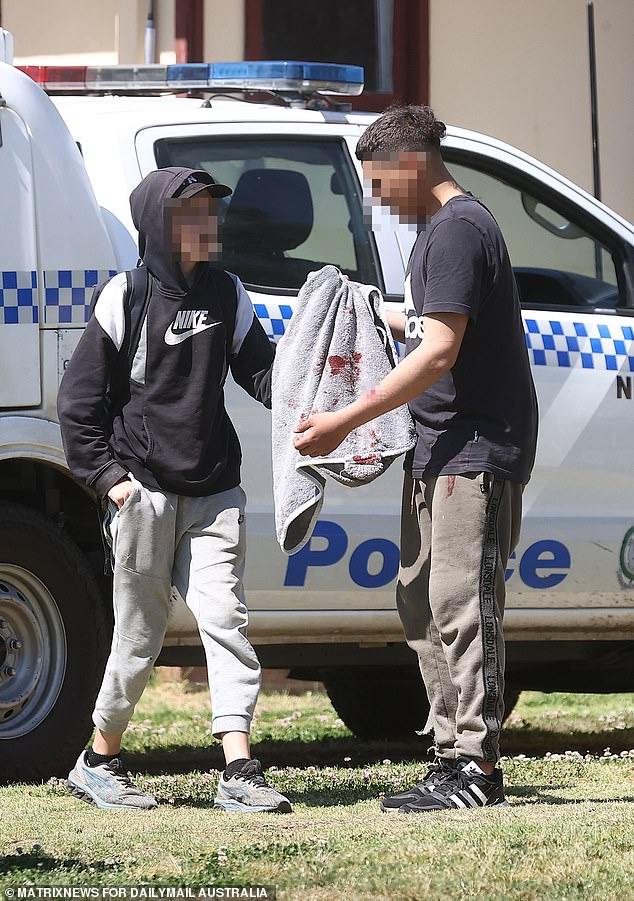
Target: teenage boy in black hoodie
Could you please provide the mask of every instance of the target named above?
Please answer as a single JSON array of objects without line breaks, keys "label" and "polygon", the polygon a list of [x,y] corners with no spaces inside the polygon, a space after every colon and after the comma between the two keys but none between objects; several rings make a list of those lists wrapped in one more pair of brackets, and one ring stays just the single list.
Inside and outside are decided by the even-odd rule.
[{"label": "teenage boy in black hoodie", "polygon": [[[58,410],[65,451],[71,470],[105,499],[113,516],[110,527],[114,556],[114,631],[112,648],[93,715],[96,728],[92,748],[82,753],[68,779],[69,791],[101,808],[146,809],[157,806],[155,799],[134,786],[121,762],[121,740],[161,649],[169,615],[171,584],[175,585],[195,615],[206,655],[212,707],[212,734],[222,740],[227,766],[219,781],[215,806],[237,811],[292,810],[287,799],[267,784],[259,761],[250,758],[249,731],[260,684],[260,665],[246,634],[247,616],[242,583],[245,553],[245,496],[240,484],[241,446],[224,406],[223,388],[229,367],[237,384],[269,408],[273,350],[238,277],[208,265],[218,254],[217,202],[232,192],[203,171],[174,167],[151,172],[131,194],[131,211],[139,236],[140,254],[148,276],[149,303],[134,357],[129,365],[131,318],[125,302],[126,274],[116,275],[100,292],[91,318],[70,362],[60,388]],[[104,417],[106,392],[110,395],[109,413]]]}]

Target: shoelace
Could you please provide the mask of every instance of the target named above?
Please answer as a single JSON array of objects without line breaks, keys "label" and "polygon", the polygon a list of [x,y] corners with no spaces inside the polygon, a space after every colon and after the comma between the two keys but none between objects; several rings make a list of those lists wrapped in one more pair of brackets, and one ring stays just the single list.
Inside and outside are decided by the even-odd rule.
[{"label": "shoelace", "polygon": [[125,787],[132,788],[136,788],[129,775],[123,766],[122,761],[118,758],[115,759],[106,764],[104,768],[117,779],[116,780]]},{"label": "shoelace", "polygon": [[430,765],[429,769],[425,777],[424,781],[428,781],[433,776],[437,777],[437,784],[439,784],[454,776],[456,772],[455,768],[448,765],[439,760]]},{"label": "shoelace", "polygon": [[452,795],[463,789],[468,788],[471,782],[470,778],[462,770],[458,769],[451,774],[449,774],[450,778],[443,779],[434,789],[434,794],[439,794],[445,797]]}]

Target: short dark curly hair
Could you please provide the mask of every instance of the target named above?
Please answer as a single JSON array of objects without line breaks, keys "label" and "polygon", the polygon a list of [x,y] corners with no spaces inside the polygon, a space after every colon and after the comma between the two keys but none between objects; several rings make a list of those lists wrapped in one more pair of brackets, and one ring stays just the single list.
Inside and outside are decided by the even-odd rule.
[{"label": "short dark curly hair", "polygon": [[356,155],[359,160],[368,160],[375,156],[408,151],[421,152],[439,150],[441,139],[445,136],[446,130],[445,124],[436,118],[432,109],[428,106],[409,105],[390,107],[377,119],[368,126],[357,143]]}]

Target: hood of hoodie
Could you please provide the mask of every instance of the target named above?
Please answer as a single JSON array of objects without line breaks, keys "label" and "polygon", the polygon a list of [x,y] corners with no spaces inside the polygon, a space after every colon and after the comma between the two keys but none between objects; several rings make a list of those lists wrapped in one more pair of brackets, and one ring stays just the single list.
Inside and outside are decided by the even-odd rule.
[{"label": "hood of hoodie", "polygon": [[183,167],[167,167],[150,172],[130,194],[130,203],[133,222],[139,233],[139,253],[142,260],[152,275],[158,280],[163,294],[181,297],[188,292],[189,288],[180,264],[171,247],[171,235],[167,201],[174,198],[183,183],[193,172],[201,171]]}]

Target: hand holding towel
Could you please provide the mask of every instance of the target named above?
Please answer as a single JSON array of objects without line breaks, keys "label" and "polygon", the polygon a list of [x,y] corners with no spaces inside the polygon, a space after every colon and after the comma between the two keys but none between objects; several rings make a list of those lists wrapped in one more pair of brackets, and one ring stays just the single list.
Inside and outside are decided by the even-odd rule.
[{"label": "hand holding towel", "polygon": [[414,425],[406,406],[399,407],[352,431],[337,449],[324,457],[304,458],[293,446],[294,430],[299,422],[313,414],[342,409],[362,396],[384,378],[397,363],[397,354],[385,316],[382,295],[377,288],[349,281],[333,266],[326,266],[308,277],[298,296],[296,311],[278,345],[272,376],[272,434],[274,494],[277,536],[282,550],[288,554],[298,551],[309,540],[323,501],[326,475],[350,487],[368,483],[383,473],[395,458],[409,450],[415,443]]}]

